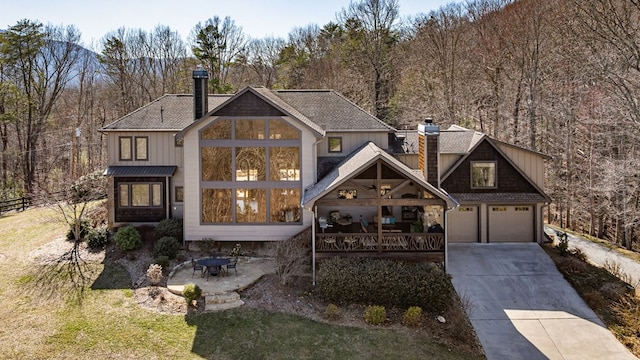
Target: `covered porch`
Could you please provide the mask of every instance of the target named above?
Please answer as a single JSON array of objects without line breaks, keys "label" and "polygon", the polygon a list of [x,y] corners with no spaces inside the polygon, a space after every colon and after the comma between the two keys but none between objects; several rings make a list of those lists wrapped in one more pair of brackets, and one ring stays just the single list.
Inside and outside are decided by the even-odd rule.
[{"label": "covered porch", "polygon": [[446,247],[446,210],[455,206],[455,202],[446,193],[427,182],[419,171],[411,169],[372,143],[370,143],[352,154],[323,179],[305,190],[303,205],[314,213],[312,238],[314,260],[334,256],[390,258],[418,261],[444,262]]}]

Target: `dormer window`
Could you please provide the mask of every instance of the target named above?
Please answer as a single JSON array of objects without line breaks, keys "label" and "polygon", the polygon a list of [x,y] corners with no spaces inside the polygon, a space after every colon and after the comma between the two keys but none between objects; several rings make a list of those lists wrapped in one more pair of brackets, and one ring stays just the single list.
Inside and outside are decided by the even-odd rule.
[{"label": "dormer window", "polygon": [[471,163],[471,189],[476,189],[497,188],[496,161],[476,161]]}]

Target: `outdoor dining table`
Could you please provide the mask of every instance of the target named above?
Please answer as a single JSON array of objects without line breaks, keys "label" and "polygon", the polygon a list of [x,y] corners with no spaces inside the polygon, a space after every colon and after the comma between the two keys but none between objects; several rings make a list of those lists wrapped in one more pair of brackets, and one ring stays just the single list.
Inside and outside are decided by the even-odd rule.
[{"label": "outdoor dining table", "polygon": [[229,264],[231,260],[227,258],[207,258],[198,260],[197,259],[197,263],[204,266],[208,268],[211,267],[218,267],[219,269],[223,266]]}]

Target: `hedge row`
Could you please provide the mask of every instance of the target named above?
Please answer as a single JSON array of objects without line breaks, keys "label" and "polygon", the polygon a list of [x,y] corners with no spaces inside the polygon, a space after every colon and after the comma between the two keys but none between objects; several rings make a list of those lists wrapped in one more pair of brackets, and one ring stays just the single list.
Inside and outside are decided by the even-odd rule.
[{"label": "hedge row", "polygon": [[419,306],[427,311],[440,312],[446,309],[452,301],[454,292],[450,276],[433,264],[427,263],[410,263],[397,261],[334,257],[323,261],[319,267],[317,277],[317,293],[327,301],[342,304],[354,303],[382,305],[389,307],[404,307]]}]

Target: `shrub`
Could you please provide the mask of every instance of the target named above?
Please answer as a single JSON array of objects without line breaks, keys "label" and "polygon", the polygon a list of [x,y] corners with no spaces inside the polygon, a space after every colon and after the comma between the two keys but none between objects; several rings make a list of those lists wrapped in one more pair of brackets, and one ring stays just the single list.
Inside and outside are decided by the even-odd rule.
[{"label": "shrub", "polygon": [[569,253],[568,242],[568,238],[565,236],[561,236],[559,242],[556,247],[558,251],[561,256],[567,256]]},{"label": "shrub", "polygon": [[88,247],[92,249],[98,249],[104,247],[108,243],[109,237],[109,229],[103,225],[102,227],[89,229],[90,230],[86,237]]},{"label": "shrub", "polygon": [[161,236],[165,236],[172,237],[176,239],[180,242],[184,241],[183,240],[183,219],[165,219],[160,221],[156,227],[155,226],[155,231],[159,233]]},{"label": "shrub", "polygon": [[216,254],[216,241],[211,238],[203,238],[203,239],[197,242],[198,249],[203,253],[205,254],[214,255]]},{"label": "shrub", "polygon": [[335,319],[339,317],[339,309],[337,305],[333,304],[329,304],[326,308],[324,313],[324,317],[327,319]]},{"label": "shrub", "polygon": [[301,237],[296,236],[286,240],[278,242],[276,246],[275,254],[276,272],[282,285],[287,285],[287,284],[291,278],[304,272],[306,265],[305,261],[310,249],[309,245],[311,241],[301,236]]},{"label": "shrub", "polygon": [[170,259],[175,259],[179,250],[181,249],[181,244],[176,238],[172,237],[164,237],[155,242],[153,253],[154,257],[162,256],[162,255],[166,256]]},{"label": "shrub", "polygon": [[407,309],[403,315],[403,322],[405,326],[412,327],[416,327],[421,326],[423,313],[421,308],[417,306],[412,306]]},{"label": "shrub", "polygon": [[168,257],[164,255],[163,255],[156,257],[154,260],[154,264],[160,265],[162,268],[163,269],[168,269],[170,265],[170,262]]},{"label": "shrub", "polygon": [[201,289],[198,285],[191,283],[190,284],[186,284],[183,289],[182,294],[185,298],[185,300],[188,306],[192,305],[196,305],[193,303],[198,300],[201,296],[203,291]]},{"label": "shrub", "polygon": [[433,264],[425,263],[410,263],[397,261],[334,257],[323,261],[319,267],[317,275],[317,294],[328,302],[340,304],[351,303],[370,304],[374,303],[390,307],[401,307],[420,306],[424,310],[436,312],[444,311],[451,303],[454,292],[449,275]]},{"label": "shrub", "polygon": [[233,257],[237,257],[242,255],[241,245],[242,244],[236,243],[230,252],[230,256]]},{"label": "shrub", "polygon": [[161,265],[155,264],[151,264],[147,270],[146,274],[152,285],[156,285],[162,280],[163,274],[163,268]]},{"label": "shrub", "polygon": [[384,323],[386,319],[386,310],[384,306],[379,306],[367,306],[364,311],[363,316],[366,323],[373,325],[379,325]]},{"label": "shrub", "polygon": [[[88,221],[84,220],[82,220],[81,222],[80,220],[79,235],[78,240],[84,240],[86,236],[87,236],[91,229],[91,226]],[[73,222],[73,223],[69,225],[69,228],[66,234],[66,239],[70,241],[76,240],[74,234],[76,221]]]},{"label": "shrub", "polygon": [[126,226],[118,229],[115,235],[115,240],[116,244],[120,249],[124,251],[128,251],[136,249],[142,246],[141,236],[137,230],[132,226]]}]

